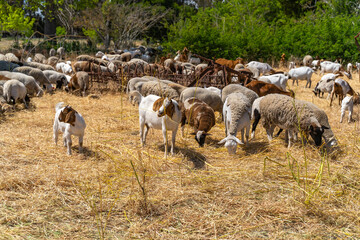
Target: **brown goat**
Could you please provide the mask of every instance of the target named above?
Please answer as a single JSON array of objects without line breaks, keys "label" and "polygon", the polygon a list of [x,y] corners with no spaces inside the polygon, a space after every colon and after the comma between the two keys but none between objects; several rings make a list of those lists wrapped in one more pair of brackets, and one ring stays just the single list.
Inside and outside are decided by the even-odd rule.
[{"label": "brown goat", "polygon": [[209,105],[202,101],[196,98],[192,97],[185,100],[184,104],[180,104],[180,109],[182,113],[181,128],[182,126],[182,135],[184,132],[184,126],[186,122],[194,128],[194,133],[192,133],[195,137],[196,141],[198,142],[200,147],[204,147],[203,146],[205,142],[205,138],[210,130],[215,124],[215,115],[213,109]]},{"label": "brown goat", "polygon": [[333,89],[330,95],[331,96],[330,105],[331,107],[332,105],[332,104],[334,96],[335,95],[339,97],[339,105],[341,105],[341,103],[344,97],[343,89],[341,85],[335,82],[333,88]]},{"label": "brown goat", "polygon": [[71,92],[74,91],[79,91],[83,94],[81,95],[84,96],[86,95],[86,90],[88,90],[89,86],[89,76],[87,72],[81,71],[80,72],[76,72],[71,78],[69,83],[66,89]]},{"label": "brown goat", "polygon": [[236,64],[241,63],[243,62],[241,58],[240,60],[240,58],[234,61],[235,60],[228,60],[223,58],[219,58],[218,60],[217,58],[215,62],[219,64],[224,65],[232,69],[234,69],[236,65]]},{"label": "brown goat", "polygon": [[291,90],[288,92],[284,91],[275,85],[273,84],[255,80],[252,81],[245,86],[257,93],[259,97],[261,97],[269,94],[273,94],[275,93],[289,96],[295,98],[295,93]]}]

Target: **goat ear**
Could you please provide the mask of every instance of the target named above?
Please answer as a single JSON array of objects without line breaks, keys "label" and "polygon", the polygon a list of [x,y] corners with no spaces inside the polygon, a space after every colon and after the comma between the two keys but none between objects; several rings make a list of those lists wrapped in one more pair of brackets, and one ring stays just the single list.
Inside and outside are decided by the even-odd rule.
[{"label": "goat ear", "polygon": [[323,130],[324,129],[329,129],[329,127],[323,126],[321,126]]},{"label": "goat ear", "polygon": [[196,132],[192,132],[194,133],[190,133],[190,135],[196,135]]},{"label": "goat ear", "polygon": [[203,135],[211,135],[213,134],[207,133],[203,133]]},{"label": "goat ear", "polygon": [[164,99],[165,98],[160,98],[154,102],[153,107],[153,111],[156,112],[159,110],[163,103]]},{"label": "goat ear", "polygon": [[73,127],[76,120],[76,116],[75,115],[76,111],[74,109],[70,108],[71,110],[66,114],[65,121],[63,122],[71,124]]}]

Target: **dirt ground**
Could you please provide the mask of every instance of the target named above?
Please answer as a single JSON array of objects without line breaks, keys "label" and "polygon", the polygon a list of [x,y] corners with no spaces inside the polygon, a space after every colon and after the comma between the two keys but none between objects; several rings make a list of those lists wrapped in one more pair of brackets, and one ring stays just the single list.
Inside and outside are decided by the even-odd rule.
[{"label": "dirt ground", "polygon": [[[355,107],[355,123],[339,123],[340,107],[337,102],[330,108],[328,99],[315,97],[312,90],[320,77],[314,74],[311,89],[305,87],[305,82],[300,80],[300,86],[294,87],[289,83],[297,98],[312,102],[326,111],[333,131],[337,137],[339,145],[331,154],[324,156],[312,143],[305,146],[298,142],[288,150],[283,135],[269,143],[263,128],[259,125],[256,137],[245,146],[238,147],[236,155],[230,157],[225,147],[217,144],[225,136],[223,123],[219,121],[211,131],[204,148],[199,148],[188,127],[184,138],[177,134],[175,155],[164,158],[164,149],[161,130],[150,130],[146,147],[142,148],[139,139],[138,108],[128,102],[125,94],[106,94],[97,99],[75,96],[60,92],[39,98],[33,98],[31,109],[25,110],[20,103],[15,111],[0,117],[0,239],[210,239],[360,239],[360,220],[359,107]],[[71,105],[84,116],[87,126],[84,141],[85,153],[78,153],[78,139],[73,137],[73,156],[68,156],[60,140],[58,145],[54,145],[52,129],[56,103],[61,101]],[[356,90],[360,89],[359,75],[354,74],[354,79],[348,82]]]}]

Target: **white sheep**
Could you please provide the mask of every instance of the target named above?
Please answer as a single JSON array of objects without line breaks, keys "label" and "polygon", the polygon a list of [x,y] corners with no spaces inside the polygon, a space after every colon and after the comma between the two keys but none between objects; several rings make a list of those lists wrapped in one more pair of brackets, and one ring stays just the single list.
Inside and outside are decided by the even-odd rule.
[{"label": "white sheep", "polygon": [[308,55],[306,55],[305,57],[304,55],[303,61],[303,65],[306,66],[310,66],[313,61],[313,60],[312,56]]},{"label": "white sheep", "polygon": [[25,86],[27,90],[27,94],[32,95],[36,95],[37,97],[41,97],[43,94],[44,93],[40,86],[37,83],[33,77],[27,75],[22,73],[18,73],[5,71],[0,71],[0,76],[4,76],[11,79],[16,79],[23,83]]},{"label": "white sheep", "polygon": [[158,129],[162,130],[165,147],[165,158],[168,152],[167,149],[167,131],[172,131],[171,154],[175,153],[174,152],[175,140],[179,124],[181,120],[181,113],[177,102],[168,98],[162,98],[158,96],[152,95],[147,95],[149,96],[139,98],[141,101],[139,105],[139,112],[140,134],[140,139],[143,147],[145,145],[147,133],[150,128]]},{"label": "white sheep", "polygon": [[71,156],[71,148],[72,144],[71,135],[78,136],[79,138],[79,152],[82,152],[83,143],[83,139],[85,131],[86,125],[85,121],[81,114],[75,111],[72,107],[68,106],[63,107],[64,103],[60,102],[61,103],[56,104],[55,111],[56,111],[55,116],[53,127],[53,134],[55,144],[57,145],[59,131],[63,133],[63,138],[64,144],[67,148],[67,154]]},{"label": "white sheep", "polygon": [[221,89],[218,89],[220,88],[209,86],[211,87],[205,87],[203,88],[211,91],[215,93],[221,98]]},{"label": "white sheep", "polygon": [[17,80],[13,79],[5,82],[3,89],[3,96],[6,100],[10,104],[12,99],[14,105],[16,102],[16,100],[22,100],[25,106],[25,108],[28,108],[27,104],[26,100],[27,101],[26,97],[27,91],[25,85],[21,82]]},{"label": "white sheep", "polygon": [[310,134],[314,141],[317,146],[321,145],[322,136],[324,131],[328,127],[320,125],[313,112],[303,101],[301,102],[287,96],[278,94],[270,94],[264,97],[260,102],[261,116],[263,125],[266,130],[269,141],[271,141],[273,137],[273,132],[275,127],[278,126],[279,128],[287,130],[288,134],[288,148],[290,148],[292,139],[294,139],[299,131],[299,130],[303,131],[306,135]]},{"label": "white sheep", "polygon": [[49,80],[40,69],[30,67],[26,66],[22,66],[14,69],[13,72],[15,72],[22,73],[27,75],[32,76],[39,85],[39,86],[43,86],[46,90],[46,92],[52,92],[52,86]]},{"label": "white sheep", "polygon": [[237,92],[243,93],[246,97],[250,99],[250,100],[252,104],[254,100],[259,97],[257,93],[256,93],[252,90],[240,85],[241,84],[230,84],[228,85],[222,89],[222,94],[221,98],[223,102],[225,102],[227,97],[232,93]]},{"label": "white sheep", "polygon": [[44,75],[48,78],[50,83],[53,84],[55,84],[57,89],[62,89],[62,87],[67,85],[68,83],[67,77],[69,77],[69,82],[71,78],[71,77],[67,75],[54,71],[50,70],[47,70],[43,71]]},{"label": "white sheep", "polygon": [[[285,74],[275,74],[271,75],[268,75],[264,76],[264,75],[258,78],[259,81],[261,81],[273,84],[280,88],[281,89],[285,91],[286,91],[286,87],[289,77],[284,75]],[[291,70],[293,70],[292,68]]]},{"label": "white sheep", "polygon": [[[225,146],[228,150],[228,154],[235,154],[236,150],[238,144],[244,144],[244,130],[247,132],[245,133],[246,139],[246,143],[248,142],[250,127],[251,102],[251,100],[242,93],[237,92],[229,95],[226,99],[223,109],[223,113],[225,125],[225,129],[226,137],[219,142],[219,144],[225,143]],[[242,142],[236,137],[238,130],[241,130],[241,136]]]},{"label": "white sheep", "polygon": [[305,66],[304,67],[294,68],[296,69],[291,69],[288,73],[289,79],[292,79],[293,81],[293,86],[296,80],[298,86],[298,80],[307,80],[307,82],[305,86],[305,89],[309,84],[309,89],[311,86],[311,78],[314,71],[314,70],[309,67]]}]

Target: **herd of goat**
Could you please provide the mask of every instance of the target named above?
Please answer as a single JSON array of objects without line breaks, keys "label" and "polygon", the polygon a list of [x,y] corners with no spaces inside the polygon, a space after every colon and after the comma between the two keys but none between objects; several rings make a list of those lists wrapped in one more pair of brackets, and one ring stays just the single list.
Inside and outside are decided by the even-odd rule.
[{"label": "herd of goat", "polygon": [[[311,56],[305,56],[301,67],[296,67],[295,62],[290,62],[288,72],[275,71],[269,64],[255,61],[244,64],[243,59],[231,60],[219,59],[215,62],[236,70],[244,69],[252,73],[252,80],[243,87],[235,75],[230,83],[222,89],[214,87],[186,87],[176,83],[151,76],[151,71],[165,71],[178,74],[186,74],[200,72],[209,65],[194,57],[186,48],[174,58],[162,58],[160,63],[151,63],[151,54],[145,48],[108,54],[98,52],[95,56],[81,55],[72,61],[66,60],[64,49],[50,50],[48,58],[41,54],[37,54],[24,60],[12,53],[0,54],[0,112],[10,111],[17,100],[22,101],[27,109],[31,97],[41,97],[45,92],[49,93],[62,88],[73,93],[78,92],[84,97],[89,87],[89,72],[117,72],[121,70],[130,71],[141,69],[140,76],[128,80],[126,90],[131,103],[138,106],[141,144],[145,146],[147,134],[150,128],[162,130],[164,142],[167,145],[166,136],[168,130],[172,132],[170,152],[173,154],[178,127],[180,123],[183,136],[185,124],[189,125],[194,129],[193,134],[200,147],[204,146],[206,137],[216,123],[215,112],[219,112],[225,125],[225,137],[218,144],[224,144],[230,154],[235,154],[238,145],[246,144],[249,140],[250,127],[252,122],[251,138],[254,138],[257,125],[261,121],[270,142],[276,126],[281,130],[275,135],[278,136],[284,129],[289,148],[297,138],[299,132],[305,133],[305,140],[310,135],[316,145],[321,147],[323,138],[327,149],[335,146],[337,141],[330,127],[326,113],[314,104],[303,100],[296,99],[293,91],[287,90],[288,80],[293,79],[293,84],[299,80],[306,80],[306,87],[311,87],[312,74],[318,70],[322,76],[313,91],[319,97],[327,91],[331,106],[335,96],[338,96],[341,107],[341,123],[346,111],[350,111],[348,122],[352,121],[353,105],[359,103],[359,96],[344,78],[352,79],[353,64],[348,64],[345,71],[341,63],[319,60],[313,60]],[[79,150],[81,151],[86,124],[82,116],[71,107],[58,103],[55,109],[56,113],[54,123],[54,139],[56,144],[59,131],[63,133],[64,144],[71,155],[71,135],[79,136]],[[236,135],[241,131],[241,141]],[[355,66],[359,69],[358,62]],[[167,147],[164,154],[167,155]]]}]

